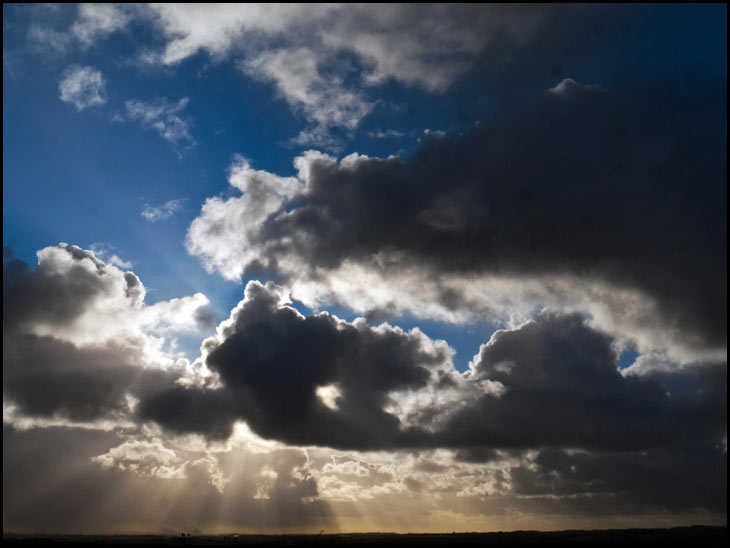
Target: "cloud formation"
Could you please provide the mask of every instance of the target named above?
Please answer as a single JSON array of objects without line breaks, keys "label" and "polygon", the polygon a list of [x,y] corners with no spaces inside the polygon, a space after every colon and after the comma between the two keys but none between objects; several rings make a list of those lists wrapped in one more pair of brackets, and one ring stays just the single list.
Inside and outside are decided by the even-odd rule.
[{"label": "cloud formation", "polygon": [[106,101],[105,90],[105,81],[100,71],[89,66],[70,65],[65,71],[59,86],[60,99],[65,102],[73,105],[79,111],[95,106],[104,104]]},{"label": "cloud formation", "polygon": [[[390,310],[455,321],[473,321],[475,315],[505,317],[506,310],[548,303],[589,310],[603,328],[634,340],[644,350],[668,350],[675,359],[719,358],[726,350],[726,251],[724,231],[725,161],[723,128],[715,115],[723,102],[723,82],[708,80],[700,93],[685,92],[670,80],[662,86],[609,91],[564,81],[561,93],[545,92],[534,103],[458,135],[427,139],[412,157],[380,159],[354,154],[340,160],[311,150],[295,160],[298,176],[294,180],[263,172],[240,172],[244,181],[258,181],[256,196],[247,196],[244,184],[233,183],[244,195],[207,201],[188,233],[188,250],[227,278],[236,279],[245,272],[276,271],[291,285],[294,297],[313,307],[337,301],[366,315],[370,310]],[[265,193],[278,196],[266,218],[243,214]]]},{"label": "cloud formation", "polygon": [[[235,420],[244,420],[257,435],[291,444],[366,450],[419,448],[524,449],[548,446],[608,450],[637,450],[669,445],[681,440],[719,440],[725,430],[725,364],[703,364],[668,377],[623,375],[617,368],[617,351],[611,338],[590,328],[581,316],[544,313],[516,329],[497,332],[474,359],[468,372],[459,375],[451,361],[451,349],[442,341],[433,341],[416,329],[407,333],[384,324],[374,328],[361,319],[349,324],[325,312],[305,317],[287,305],[287,294],[273,284],[248,283],[244,299],[203,346],[206,366],[219,376],[216,386],[174,387],[142,400],[138,409],[142,418],[151,419],[177,433],[197,432],[212,438],[229,437]],[[695,390],[702,390],[702,399],[692,396]]]},{"label": "cloud formation", "polygon": [[[282,305],[286,297],[275,285],[252,282],[247,285],[244,299],[218,330],[218,335],[204,343],[207,366],[219,376],[223,387],[205,390],[198,388],[170,390],[142,401],[139,409],[142,416],[181,432],[198,432],[208,435],[230,435],[233,420],[243,418],[254,431],[263,436],[301,445],[327,445],[346,448],[391,446],[398,433],[398,419],[383,411],[389,391],[422,388],[446,365],[448,346],[432,342],[420,332],[405,333],[398,329],[385,326],[373,328],[362,322],[349,324],[325,313],[316,316],[302,317],[295,309]],[[335,385],[340,396],[330,403],[318,395],[318,388]],[[298,411],[291,414],[292,406]]]}]

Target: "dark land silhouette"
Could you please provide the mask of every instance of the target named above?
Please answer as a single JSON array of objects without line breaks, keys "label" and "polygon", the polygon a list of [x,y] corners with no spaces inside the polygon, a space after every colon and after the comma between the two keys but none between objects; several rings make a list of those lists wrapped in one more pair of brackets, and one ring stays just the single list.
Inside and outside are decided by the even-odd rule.
[{"label": "dark land silhouette", "polygon": [[575,530],[551,532],[526,531],[483,533],[400,534],[390,533],[306,534],[241,534],[199,535],[184,533],[176,535],[68,535],[3,533],[3,541],[15,544],[37,545],[42,544],[68,544],[73,543],[111,545],[286,545],[356,545],[360,546],[417,545],[439,546],[445,545],[524,546],[552,545],[583,546],[612,546],[623,545],[656,546],[724,546],[728,544],[726,527],[695,526],[663,529],[586,530]]}]

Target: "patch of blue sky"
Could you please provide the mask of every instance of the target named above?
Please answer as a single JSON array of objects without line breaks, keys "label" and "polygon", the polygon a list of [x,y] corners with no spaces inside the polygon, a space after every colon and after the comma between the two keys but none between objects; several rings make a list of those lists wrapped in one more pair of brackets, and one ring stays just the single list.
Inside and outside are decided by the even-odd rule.
[{"label": "patch of blue sky", "polygon": [[622,370],[627,368],[633,364],[640,355],[641,354],[632,347],[628,347],[623,350],[619,356],[618,361],[618,367]]}]

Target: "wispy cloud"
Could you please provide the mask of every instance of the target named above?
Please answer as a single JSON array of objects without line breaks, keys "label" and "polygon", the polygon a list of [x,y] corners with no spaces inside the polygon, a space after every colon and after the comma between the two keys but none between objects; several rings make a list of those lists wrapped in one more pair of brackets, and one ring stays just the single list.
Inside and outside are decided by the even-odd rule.
[{"label": "wispy cloud", "polygon": [[155,222],[168,219],[172,217],[182,209],[182,200],[174,199],[156,207],[149,204],[145,204],[140,214],[149,222]]},{"label": "wispy cloud", "polygon": [[127,260],[123,260],[118,254],[118,250],[111,244],[104,242],[98,242],[90,245],[89,248],[97,258],[105,262],[121,269],[130,269],[133,267],[133,263]]},{"label": "wispy cloud", "polygon": [[196,144],[190,130],[192,125],[191,120],[180,117],[180,112],[187,106],[189,99],[185,97],[175,103],[171,103],[164,99],[147,102],[136,100],[129,100],[125,102],[126,115],[117,119],[137,121],[143,127],[156,130],[162,138],[175,145],[187,150]]},{"label": "wispy cloud", "polygon": [[404,132],[392,129],[383,130],[379,129],[380,130],[372,131],[368,132],[367,135],[372,138],[379,139],[395,138],[399,138],[405,136]]},{"label": "wispy cloud", "polygon": [[94,106],[106,103],[105,90],[105,81],[100,71],[89,66],[70,65],[64,72],[64,76],[59,85],[60,99],[63,101],[74,105],[78,111]]}]

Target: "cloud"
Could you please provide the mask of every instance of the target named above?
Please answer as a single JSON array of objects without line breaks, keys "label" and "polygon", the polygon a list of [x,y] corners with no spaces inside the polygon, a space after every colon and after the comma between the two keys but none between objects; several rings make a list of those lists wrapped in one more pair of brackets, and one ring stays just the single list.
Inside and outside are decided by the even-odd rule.
[{"label": "cloud", "polygon": [[145,204],[141,212],[142,217],[149,222],[153,223],[162,220],[169,219],[182,209],[182,200],[176,199],[168,201],[160,206],[155,207],[149,204]]},{"label": "cloud", "polygon": [[124,349],[103,345],[87,346],[80,348],[70,343],[46,336],[24,334],[5,340],[3,382],[3,392],[23,415],[64,418],[74,422],[91,422],[103,419],[114,419],[123,421],[129,413],[129,401],[126,394],[142,394],[147,390],[159,389],[173,381],[174,377],[159,370],[140,368],[139,363],[144,357],[140,349],[129,348]]},{"label": "cloud", "polygon": [[102,37],[118,30],[122,29],[130,22],[132,14],[129,12],[129,8],[123,5],[111,4],[80,4],[78,7],[78,17],[71,27],[71,34],[83,44],[87,46]]},{"label": "cloud", "polygon": [[[726,392],[723,388],[726,377],[725,363],[697,364],[694,369],[668,375],[622,376],[617,367],[617,354],[610,338],[588,327],[580,316],[543,313],[516,329],[496,332],[472,362],[465,376],[470,383],[480,385],[487,381],[503,387],[497,395],[486,393],[461,409],[442,416],[441,430],[445,439],[456,445],[478,445],[474,440],[489,440],[488,446],[501,448],[553,446],[592,449],[635,450],[667,445],[686,440],[718,439],[725,426]],[[700,389],[705,396],[700,400],[691,394]],[[691,418],[702,415],[705,419],[695,422]]]},{"label": "cloud", "polygon": [[28,29],[27,36],[28,41],[31,42],[33,48],[46,54],[64,54],[70,46],[71,40],[70,36],[66,33],[62,32],[36,24],[31,24]]},{"label": "cloud", "polygon": [[60,99],[67,103],[73,104],[78,111],[91,107],[106,103],[105,91],[105,82],[100,71],[89,66],[70,65],[64,72],[63,78],[59,85]]},{"label": "cloud", "polygon": [[[251,450],[242,440],[227,448],[207,447],[184,438],[161,438],[154,430],[105,432],[75,428],[38,428],[23,430],[3,425],[3,461],[12,473],[7,473],[3,483],[5,498],[5,525],[16,532],[51,530],[69,534],[140,530],[155,534],[177,535],[195,530],[213,532],[223,521],[228,529],[273,533],[300,531],[308,527],[332,530],[334,522],[327,502],[313,499],[317,493],[315,480],[307,476],[308,462],[305,454],[299,449],[275,448],[259,454]],[[66,488],[78,483],[79,477],[89,481],[85,489]],[[242,458],[247,466],[239,466]]]},{"label": "cloud", "polygon": [[[616,508],[644,509],[646,514],[709,512],[708,516],[721,515],[726,506],[724,481],[715,481],[727,471],[721,442],[726,431],[726,364],[697,364],[686,369],[625,375],[617,368],[618,353],[613,339],[591,328],[581,316],[545,312],[516,327],[496,332],[462,375],[454,370],[448,346],[415,330],[407,333],[384,324],[375,329],[359,319],[350,324],[326,313],[304,316],[288,306],[288,292],[279,286],[249,282],[244,299],[203,346],[206,364],[221,378],[218,387],[177,387],[144,397],[138,406],[139,418],[156,421],[175,435],[197,432],[212,440],[234,437],[235,424],[242,419],[257,435],[284,443],[309,447],[305,476],[312,479],[296,488],[297,497],[315,497],[335,503],[377,504],[384,507],[412,496],[410,504],[446,505],[458,514],[502,515],[505,511],[536,515],[599,517],[616,515]],[[273,467],[256,482],[258,497],[262,497],[262,485],[294,486]]]},{"label": "cloud", "polygon": [[[257,260],[259,255],[256,245],[256,238],[265,221],[302,189],[301,180],[289,177],[280,177],[264,171],[253,169],[244,157],[236,156],[229,170],[229,183],[240,192],[241,196],[225,200],[218,198],[210,198],[203,204],[201,217],[192,222],[185,245],[190,253],[203,255],[206,259],[203,264],[210,273],[215,269],[224,272],[228,279],[239,279],[246,265]],[[224,238],[233,236],[244,245],[235,247],[224,244]]]},{"label": "cloud", "polygon": [[566,78],[555,86],[549,89],[548,92],[559,96],[569,96],[572,94],[579,94],[583,91],[595,90],[599,91],[601,90],[600,86],[590,85],[583,85],[570,78]]},{"label": "cloud", "polygon": [[[346,51],[356,55],[365,67],[364,79],[371,85],[391,78],[433,90],[443,90],[463,71],[486,44],[498,37],[506,36],[518,42],[531,34],[541,17],[537,10],[499,6],[422,6],[392,5],[376,11],[363,6],[322,5],[307,9],[290,6],[265,7],[261,5],[223,6],[205,10],[192,6],[167,5],[154,8],[159,18],[159,23],[170,39],[161,58],[163,62],[173,65],[203,49],[216,57],[238,53],[239,47],[249,41],[283,40],[287,50],[306,48],[317,62],[323,62],[325,54]],[[433,40],[434,29],[438,29],[439,40]]]},{"label": "cloud", "polygon": [[163,99],[147,102],[136,100],[125,101],[125,116],[127,120],[135,121],[145,128],[154,130],[164,139],[174,145],[181,147],[185,150],[195,146],[196,142],[190,132],[192,124],[188,119],[183,118],[178,114],[188,105],[189,99],[186,97],[181,99],[176,103],[171,103]]},{"label": "cloud", "polygon": [[142,312],[140,320],[142,327],[150,332],[158,334],[168,332],[197,331],[203,328],[212,327],[210,319],[212,314],[209,300],[203,293],[197,293],[193,295],[180,298],[175,298],[165,301],[160,301],[152,305],[146,306]]},{"label": "cloud", "polygon": [[721,451],[709,446],[686,445],[667,450],[653,450],[641,453],[574,453],[553,449],[541,450],[532,461],[512,468],[509,473],[514,494],[537,498],[536,502],[548,506],[536,511],[555,512],[551,505],[563,506],[561,512],[585,515],[612,513],[618,506],[628,513],[658,511],[685,512],[690,508],[705,508],[720,512],[727,512],[726,489],[723,485],[727,472],[727,464]]},{"label": "cloud", "polygon": [[543,313],[515,329],[498,331],[474,359],[466,373],[458,374],[451,361],[452,350],[442,341],[433,341],[416,329],[407,333],[386,324],[374,328],[360,319],[348,324],[325,312],[305,317],[287,305],[287,292],[271,283],[248,282],[244,299],[218,328],[216,336],[203,342],[205,364],[219,376],[219,386],[183,388],[177,387],[147,396],[138,406],[139,417],[155,421],[176,433],[199,433],[214,439],[230,437],[235,420],[244,420],[257,435],[290,444],[365,450],[421,448],[487,449],[525,449],[551,446],[600,450],[640,450],[684,441],[719,440],[726,429],[725,364],[703,364],[667,375],[623,376],[617,366],[618,355],[612,338],[589,327],[581,316]]},{"label": "cloud", "polygon": [[374,105],[368,102],[357,93],[345,88],[341,78],[334,76],[324,77],[317,66],[321,60],[314,56],[310,50],[301,48],[264,52],[240,65],[245,72],[261,80],[273,82],[276,86],[277,90],[295,112],[302,112],[308,120],[315,124],[315,129],[303,131],[294,141],[300,145],[329,146],[328,133],[329,128],[336,127],[353,130],[362,118],[370,112]]},{"label": "cloud", "polygon": [[696,92],[684,92],[672,80],[661,86],[620,89],[611,93],[577,84],[564,94],[545,92],[533,101],[462,134],[427,140],[413,156],[382,159],[353,154],[341,160],[309,150],[294,161],[298,174],[294,182],[287,178],[286,194],[277,189],[284,178],[258,171],[256,179],[281,201],[278,208],[250,223],[242,212],[250,205],[244,189],[242,196],[209,199],[189,229],[188,251],[201,257],[205,266],[235,280],[248,269],[251,273],[275,271],[291,285],[294,297],[313,307],[339,302],[364,315],[379,308],[457,322],[490,318],[501,322],[516,309],[523,313],[544,304],[590,312],[601,328],[639,344],[641,351],[666,350],[674,360],[721,359],[726,352],[725,177],[723,130],[715,115],[723,100],[723,84],[709,78]]},{"label": "cloud", "polygon": [[404,132],[392,129],[384,130],[371,131],[367,133],[371,138],[380,139],[400,138],[405,136]]},{"label": "cloud", "polygon": [[113,266],[115,266],[121,269],[129,270],[133,268],[133,263],[130,261],[121,259],[115,252],[115,247],[110,244],[103,242],[98,242],[90,245],[90,249],[94,254],[95,256]]},{"label": "cloud", "polygon": [[[447,346],[434,343],[418,331],[408,333],[386,326],[373,328],[362,322],[349,324],[325,313],[304,318],[294,309],[282,304],[285,297],[275,285],[250,282],[246,287],[245,298],[232,312],[230,319],[219,326],[217,337],[204,341],[207,366],[217,373],[223,386],[217,389],[174,389],[160,393],[140,402],[140,414],[178,432],[199,432],[213,437],[231,432],[233,419],[242,418],[261,436],[296,444],[310,444],[352,448],[390,446],[398,432],[398,420],[383,410],[389,391],[423,387],[447,360]],[[318,388],[335,385],[339,394],[335,409],[317,394]],[[289,412],[292,407],[298,409],[295,417]],[[290,403],[282,408],[281,401]]]},{"label": "cloud", "polygon": [[38,251],[38,267],[33,270],[9,253],[4,256],[3,273],[3,401],[14,407],[13,417],[34,417],[78,423],[93,423],[99,421],[126,422],[130,419],[135,400],[150,390],[157,391],[167,387],[191,368],[187,362],[179,363],[163,349],[166,341],[163,336],[191,329],[209,301],[202,294],[160,302],[152,306],[144,305],[145,288],[137,276],[102,261],[92,252],[66,243]]}]

